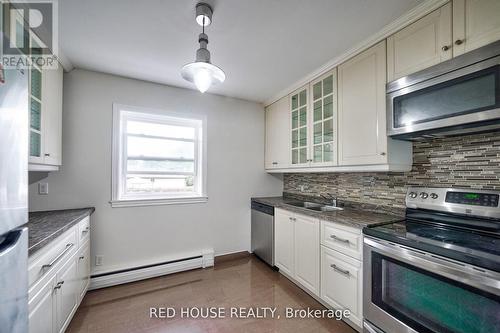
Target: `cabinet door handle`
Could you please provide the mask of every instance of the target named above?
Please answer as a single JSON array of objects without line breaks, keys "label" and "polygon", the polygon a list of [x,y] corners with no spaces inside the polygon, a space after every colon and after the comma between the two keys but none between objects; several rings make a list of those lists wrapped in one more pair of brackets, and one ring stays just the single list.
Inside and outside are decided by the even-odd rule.
[{"label": "cabinet door handle", "polygon": [[51,267],[68,252],[74,245],[73,243],[68,243],[70,244],[67,244],[65,249],[48,264],[43,265],[42,268],[43,269],[49,268]]},{"label": "cabinet door handle", "polygon": [[350,274],[349,270],[345,270],[340,268],[334,264],[331,264],[330,267],[334,269],[336,271],[342,274],[349,276]]},{"label": "cabinet door handle", "polygon": [[455,41],[455,45],[459,45],[463,44],[464,40],[463,39],[459,39]]},{"label": "cabinet door handle", "polygon": [[444,51],[448,51],[450,48],[451,47],[446,45],[442,47],[443,52]]},{"label": "cabinet door handle", "polygon": [[84,234],[88,232],[89,232],[89,227],[87,226],[82,232],[82,234]]},{"label": "cabinet door handle", "polygon": [[272,165],[277,165],[279,163],[275,162],[272,162]]},{"label": "cabinet door handle", "polygon": [[339,237],[335,235],[330,235],[330,238],[336,241],[348,244],[351,242],[347,239],[344,239]]},{"label": "cabinet door handle", "polygon": [[61,288],[64,283],[64,279],[63,281],[58,282],[54,288],[54,290],[59,289]]},{"label": "cabinet door handle", "polygon": [[385,156],[386,154],[386,152],[381,152],[380,154],[381,156]]},{"label": "cabinet door handle", "polygon": [[44,155],[48,157],[50,156],[50,153],[45,153]]},{"label": "cabinet door handle", "polygon": [[84,256],[83,255],[79,257],[79,260],[82,260],[86,257]]}]

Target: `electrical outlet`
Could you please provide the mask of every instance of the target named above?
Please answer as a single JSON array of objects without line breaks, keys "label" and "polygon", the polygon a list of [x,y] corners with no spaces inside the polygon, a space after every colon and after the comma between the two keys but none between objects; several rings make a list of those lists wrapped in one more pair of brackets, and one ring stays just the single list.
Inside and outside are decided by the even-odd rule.
[{"label": "electrical outlet", "polygon": [[48,193],[48,183],[38,183],[38,191],[40,195],[47,195]]},{"label": "electrical outlet", "polygon": [[101,255],[96,255],[95,258],[95,266],[99,266],[103,265],[103,256]]}]

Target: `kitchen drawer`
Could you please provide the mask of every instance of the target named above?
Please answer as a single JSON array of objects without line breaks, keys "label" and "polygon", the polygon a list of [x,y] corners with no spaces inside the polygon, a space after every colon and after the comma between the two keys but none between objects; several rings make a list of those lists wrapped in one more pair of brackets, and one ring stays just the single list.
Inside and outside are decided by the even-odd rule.
[{"label": "kitchen drawer", "polygon": [[73,227],[48,245],[42,250],[43,252],[36,254],[34,258],[29,260],[28,271],[29,287],[33,286],[36,282],[60,263],[64,261],[76,252],[77,246],[77,236],[76,234],[77,228]]},{"label": "kitchen drawer", "polygon": [[331,222],[321,221],[321,244],[351,257],[361,260],[362,256],[362,235],[360,229],[337,224]]},{"label": "kitchen drawer", "polygon": [[349,320],[361,327],[362,323],[362,266],[361,262],[321,245],[321,299],[328,303],[332,307],[338,309],[348,309],[351,313]]},{"label": "kitchen drawer", "polygon": [[83,220],[79,222],[78,227],[78,232],[79,242],[80,246],[86,242],[89,239],[90,235],[90,219],[87,215]]}]

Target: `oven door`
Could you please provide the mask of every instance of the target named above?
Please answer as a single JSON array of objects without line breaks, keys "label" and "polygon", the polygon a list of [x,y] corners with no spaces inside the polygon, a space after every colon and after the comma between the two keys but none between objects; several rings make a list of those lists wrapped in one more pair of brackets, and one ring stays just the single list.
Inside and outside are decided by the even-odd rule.
[{"label": "oven door", "polygon": [[469,127],[473,128],[477,126],[494,127],[500,118],[500,57],[495,57],[427,80],[392,92],[387,94],[387,121],[388,135],[402,139],[422,136],[445,130],[457,132],[458,127],[463,131]]},{"label": "oven door", "polygon": [[387,333],[416,332],[482,333],[500,332],[500,274],[457,262],[449,259],[369,237],[364,238],[364,311],[365,319]]}]

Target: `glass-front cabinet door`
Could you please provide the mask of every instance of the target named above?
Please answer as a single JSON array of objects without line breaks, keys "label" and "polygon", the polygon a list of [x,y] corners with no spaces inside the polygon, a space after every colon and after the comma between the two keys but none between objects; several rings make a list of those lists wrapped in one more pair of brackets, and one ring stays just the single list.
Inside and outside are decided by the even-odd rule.
[{"label": "glass-front cabinet door", "polygon": [[311,142],[311,163],[315,166],[329,166],[337,164],[337,99],[337,73],[335,68],[334,70],[326,74],[311,82],[311,95],[312,111],[310,120],[312,129],[310,138]]},{"label": "glass-front cabinet door", "polygon": [[291,128],[291,162],[292,166],[304,166],[310,162],[308,155],[308,88],[307,86],[300,89],[290,95]]},{"label": "glass-front cabinet door", "polygon": [[[29,75],[30,83],[29,87],[30,95],[29,93],[30,116],[30,134],[29,157],[29,163],[42,163],[44,158],[42,151],[42,83],[43,69],[34,63],[31,66]],[[31,56],[35,58],[37,54],[33,51],[39,49],[33,34],[30,34],[30,50],[32,50]]]}]

